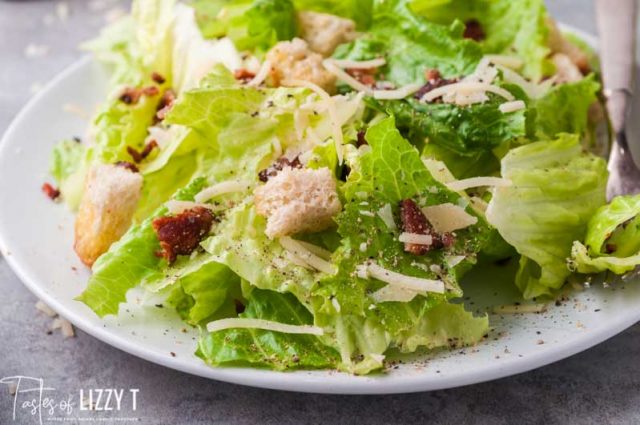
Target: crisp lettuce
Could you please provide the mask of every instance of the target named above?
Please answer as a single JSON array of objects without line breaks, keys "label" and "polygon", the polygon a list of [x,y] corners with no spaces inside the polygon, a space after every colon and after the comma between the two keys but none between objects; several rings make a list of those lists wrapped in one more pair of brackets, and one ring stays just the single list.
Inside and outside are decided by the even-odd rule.
[{"label": "crisp lettuce", "polygon": [[[199,340],[197,355],[211,365],[267,367],[278,370],[298,369],[333,368],[337,366],[339,358],[335,350],[323,343],[318,337],[310,335],[297,335],[254,329],[230,329],[213,333],[206,333]],[[261,319],[296,325],[306,325],[313,324],[313,317],[293,295],[254,289],[248,295],[246,310],[239,317]]]},{"label": "crisp lettuce", "polygon": [[262,0],[246,1],[211,0],[207,1],[196,1],[193,5],[197,13],[198,19],[202,33],[207,38],[216,38],[227,36],[232,39],[239,50],[252,50],[264,52],[281,40],[289,40],[296,36],[298,32],[296,15],[294,5],[291,0]]},{"label": "crisp lettuce", "polygon": [[591,218],[584,241],[584,245],[579,241],[574,242],[571,265],[574,269],[581,273],[596,273],[609,270],[617,274],[623,274],[636,268],[640,263],[640,196],[629,195],[616,197],[607,205],[601,207]]},{"label": "crisp lettuce", "polygon": [[437,69],[446,77],[457,77],[471,73],[482,56],[481,50],[477,44],[462,38],[463,26],[457,24],[445,26],[429,22],[413,14],[404,0],[392,0],[375,3],[372,25],[368,32],[353,42],[339,46],[334,55],[335,57],[362,60],[377,58],[383,55],[388,63],[381,70],[386,79],[398,85],[424,82],[424,72],[428,69]]},{"label": "crisp lettuce", "polygon": [[550,294],[561,287],[570,273],[566,263],[573,241],[581,238],[585,231],[589,220],[596,210],[604,204],[607,174],[605,161],[599,157],[583,152],[577,135],[561,134],[557,140],[537,142],[511,150],[502,160],[501,166],[502,176],[512,182],[512,186],[496,188],[486,213],[487,220],[497,228],[503,238],[521,254],[520,269],[516,278],[516,284],[526,299]]},{"label": "crisp lettuce", "polygon": [[533,123],[535,137],[539,139],[551,139],[560,133],[584,134],[588,127],[588,110],[596,100],[600,86],[593,74],[579,81],[563,84],[553,87],[542,97],[532,102],[532,106],[535,112]]},{"label": "crisp lettuce", "polygon": [[65,140],[56,144],[53,150],[50,162],[50,172],[57,183],[63,199],[70,209],[74,209],[79,205],[84,187],[84,178],[87,161],[86,156],[88,153],[84,145],[75,140]]},{"label": "crisp lettuce", "polygon": [[536,81],[553,73],[554,67],[548,58],[550,51],[548,40],[547,14],[543,0],[524,0],[520,1],[500,0],[414,0],[410,2],[412,10],[430,20],[444,24],[449,24],[458,20],[465,22],[472,20],[478,21],[481,25],[486,38],[480,41],[480,45],[485,53],[515,55],[523,59],[524,65],[522,70],[524,75]]},{"label": "crisp lettuce", "polygon": [[331,14],[339,16],[353,20],[356,24],[358,29],[362,30],[366,29],[370,26],[374,0],[294,0],[294,4],[298,10],[305,10]]}]

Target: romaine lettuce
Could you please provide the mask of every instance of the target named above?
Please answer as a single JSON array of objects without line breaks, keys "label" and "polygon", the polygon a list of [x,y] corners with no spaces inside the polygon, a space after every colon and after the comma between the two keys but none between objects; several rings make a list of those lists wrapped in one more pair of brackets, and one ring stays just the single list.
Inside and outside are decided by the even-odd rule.
[{"label": "romaine lettuce", "polygon": [[589,220],[596,210],[604,204],[607,175],[605,160],[582,151],[577,135],[560,134],[557,140],[536,142],[513,149],[501,160],[502,177],[511,180],[512,186],[496,188],[486,213],[487,221],[497,228],[503,238],[521,254],[520,269],[516,278],[516,284],[526,299],[550,294],[561,287],[570,273],[567,263],[573,241],[581,238],[585,231]]}]

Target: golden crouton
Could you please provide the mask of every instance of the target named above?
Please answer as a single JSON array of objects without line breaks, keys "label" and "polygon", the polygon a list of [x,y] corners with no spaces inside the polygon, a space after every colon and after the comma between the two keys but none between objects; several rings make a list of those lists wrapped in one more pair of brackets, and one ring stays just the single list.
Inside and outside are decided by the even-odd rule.
[{"label": "golden crouton", "polygon": [[307,44],[304,40],[295,37],[293,40],[280,42],[273,47],[267,54],[266,58],[271,64],[270,77],[270,83],[274,86],[287,86],[294,85],[295,80],[304,80],[315,84],[330,93],[335,92],[336,86],[336,77],[322,66],[323,56],[310,50]]},{"label": "golden crouton", "polygon": [[553,19],[549,18],[547,21],[547,26],[549,29],[548,43],[552,53],[561,53],[567,56],[570,60],[579,70],[583,74],[587,74],[590,70],[589,57],[582,49],[566,39]]},{"label": "golden crouton", "polygon": [[85,180],[85,191],[79,209],[75,224],[75,250],[80,259],[88,266],[92,266],[98,257],[108,250],[111,244],[119,239],[128,230],[141,193],[143,179],[141,175],[123,167],[112,165],[100,165],[92,167]]},{"label": "golden crouton", "polygon": [[321,54],[326,57],[330,56],[334,51],[338,45],[354,40],[356,36],[355,27],[355,23],[351,20],[328,14],[306,11],[298,12],[298,19],[302,32],[302,37],[313,51]]},{"label": "golden crouton", "polygon": [[333,217],[339,213],[342,207],[336,189],[336,185],[332,172],[327,168],[315,169],[301,169],[286,167],[275,176],[270,178],[266,184],[257,188],[254,193],[254,200],[257,213],[267,218],[266,235],[272,238],[295,234],[301,232],[315,232],[323,230],[334,224]]}]

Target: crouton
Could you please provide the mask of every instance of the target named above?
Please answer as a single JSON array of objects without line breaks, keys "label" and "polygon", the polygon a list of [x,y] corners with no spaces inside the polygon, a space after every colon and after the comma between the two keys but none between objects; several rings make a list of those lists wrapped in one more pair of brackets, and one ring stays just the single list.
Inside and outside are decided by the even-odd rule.
[{"label": "crouton", "polygon": [[328,14],[306,11],[298,12],[298,19],[302,33],[302,37],[308,44],[312,50],[326,57],[330,56],[334,51],[338,45],[354,40],[356,36],[355,28],[355,24],[352,20],[343,18]]},{"label": "crouton", "polygon": [[257,188],[254,193],[254,198],[257,214],[267,217],[266,233],[268,237],[273,238],[304,232],[315,232],[323,230],[334,224],[333,217],[340,212],[342,207],[336,189],[336,184],[332,174],[328,168],[315,169],[301,169],[286,167],[274,177],[270,178],[266,184]]},{"label": "crouton", "polygon": [[556,67],[556,83],[566,83],[575,82],[581,80],[583,76],[579,69],[571,60],[568,56],[562,53],[555,53],[551,59]]},{"label": "crouton", "polygon": [[547,21],[547,26],[549,29],[549,34],[548,43],[552,53],[561,53],[567,56],[574,65],[578,68],[581,73],[586,75],[590,70],[589,57],[582,49],[568,40],[562,33],[553,19],[549,18]]},{"label": "crouton", "polygon": [[84,264],[91,267],[97,258],[109,249],[112,243],[118,240],[128,229],[141,194],[143,179],[141,175],[126,168],[114,165],[99,165],[93,167],[88,174],[85,181],[85,191],[79,209],[75,224],[75,251]]},{"label": "crouton", "polygon": [[266,59],[271,63],[271,67],[269,77],[269,81],[274,87],[294,85],[294,80],[303,80],[311,82],[319,86],[330,93],[335,92],[336,86],[336,77],[322,66],[323,57],[319,54],[311,51],[306,41],[295,37],[293,40],[280,42],[273,47],[268,53]]}]

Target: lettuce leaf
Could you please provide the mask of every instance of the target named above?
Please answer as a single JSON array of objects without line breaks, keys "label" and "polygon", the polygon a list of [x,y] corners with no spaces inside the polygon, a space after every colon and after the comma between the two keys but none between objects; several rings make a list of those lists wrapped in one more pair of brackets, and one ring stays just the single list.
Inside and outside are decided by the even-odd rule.
[{"label": "lettuce leaf", "polygon": [[617,196],[607,205],[601,207],[593,216],[589,222],[587,231],[584,241],[584,245],[579,241],[575,241],[573,245],[571,267],[581,273],[596,273],[609,270],[617,274],[623,274],[636,268],[640,263],[640,196],[636,195]]},{"label": "lettuce leaf", "polygon": [[255,50],[259,52],[265,52],[280,40],[290,40],[298,34],[297,21],[294,5],[291,0],[260,0],[248,1],[208,0],[206,1],[197,1],[192,4],[196,11],[201,31],[206,38],[216,38],[227,36],[231,39],[239,50]]},{"label": "lettuce leaf", "polygon": [[[497,109],[503,101],[495,98],[485,103],[461,107],[452,104],[436,103],[421,103],[414,99],[399,101],[380,101],[370,100],[368,104],[377,109],[395,117],[398,127],[408,139],[419,146],[427,138],[428,144],[432,144],[458,155],[471,156],[494,149],[510,141],[526,135],[526,109],[506,114]],[[443,158],[445,163],[450,164]]]},{"label": "lettuce leaf", "polygon": [[372,25],[368,32],[353,42],[339,46],[333,57],[357,60],[366,60],[384,56],[387,63],[381,70],[386,79],[399,86],[411,83],[424,83],[424,70],[436,68],[446,77],[457,77],[471,73],[482,56],[482,52],[478,44],[462,38],[463,26],[459,24],[448,26],[435,24],[413,14],[404,0],[391,0],[375,3]]},{"label": "lettuce leaf", "polygon": [[55,180],[61,192],[62,198],[71,209],[75,209],[79,204],[84,188],[84,182],[85,168],[88,161],[85,157],[87,153],[85,146],[74,140],[65,140],[56,144],[53,150],[50,162],[50,173]]},{"label": "lettuce leaf", "polygon": [[293,0],[297,10],[313,11],[335,15],[350,19],[357,23],[357,29],[364,30],[370,26],[374,0]]},{"label": "lettuce leaf", "polygon": [[240,278],[227,267],[221,264],[211,261],[207,261],[196,271],[186,274],[177,280],[171,294],[167,299],[168,304],[174,306],[185,322],[193,325],[204,324],[215,319],[236,316],[235,303],[242,299],[240,288]]},{"label": "lettuce leaf", "polygon": [[535,112],[534,126],[535,130],[535,136],[539,139],[553,139],[558,133],[565,133],[584,134],[588,127],[588,110],[597,99],[597,94],[600,88],[599,84],[595,79],[595,75],[591,75],[577,82],[568,83],[555,86],[543,97],[534,101],[532,106]]},{"label": "lettuce leaf", "polygon": [[502,176],[512,181],[512,186],[496,188],[486,213],[487,220],[499,231],[501,236],[521,254],[520,268],[515,283],[527,299],[550,294],[561,287],[570,273],[566,260],[570,253],[572,242],[581,238],[585,231],[589,220],[596,210],[605,203],[605,193],[607,177],[606,164],[604,160],[591,154],[582,152],[577,135],[561,134],[557,140],[537,142],[511,150],[501,161]]},{"label": "lettuce leaf", "polygon": [[548,58],[550,51],[547,43],[549,30],[546,23],[547,13],[543,0],[523,0],[515,2],[510,0],[414,0],[410,2],[412,10],[432,21],[447,24],[460,20],[464,22],[471,20],[477,20],[481,25],[486,36],[480,43],[484,53],[515,55],[523,59],[524,65],[522,71],[525,76],[536,81],[553,73],[554,67]]},{"label": "lettuce leaf", "polygon": [[[266,367],[278,370],[298,369],[335,368],[340,360],[335,350],[325,345],[318,337],[310,335],[297,335],[254,329],[230,329],[213,333],[205,333],[199,340],[197,355],[210,364],[216,366],[241,366]],[[239,317],[255,318],[295,325],[313,325],[313,317],[307,310],[293,295],[261,290],[253,289],[248,298],[246,309]]]}]

